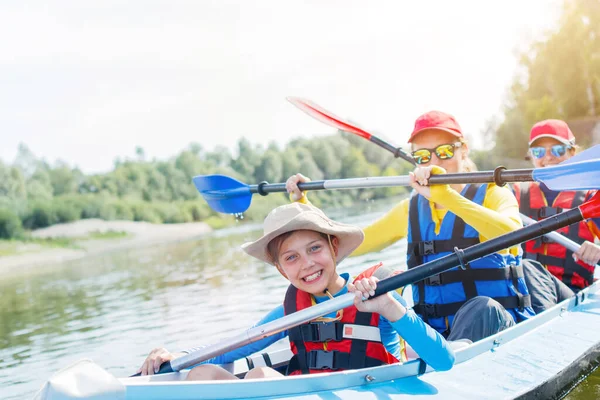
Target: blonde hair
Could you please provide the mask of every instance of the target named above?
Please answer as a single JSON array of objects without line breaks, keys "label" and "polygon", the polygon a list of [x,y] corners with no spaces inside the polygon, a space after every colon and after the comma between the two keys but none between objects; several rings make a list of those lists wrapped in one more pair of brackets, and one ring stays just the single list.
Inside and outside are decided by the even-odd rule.
[{"label": "blonde hair", "polygon": [[[474,172],[478,170],[477,166],[476,165],[472,160],[467,153],[464,153],[463,160],[463,172]],[[460,144],[461,143],[468,146],[468,145],[467,141],[463,138],[459,139]]]}]

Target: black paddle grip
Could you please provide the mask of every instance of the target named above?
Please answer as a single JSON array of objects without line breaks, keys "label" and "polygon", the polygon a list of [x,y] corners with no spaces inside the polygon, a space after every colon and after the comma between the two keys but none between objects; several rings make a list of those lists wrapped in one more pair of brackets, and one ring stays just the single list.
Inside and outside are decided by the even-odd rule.
[{"label": "black paddle grip", "polygon": [[[174,372],[174,370],[172,368],[170,361],[165,361],[167,362],[162,363],[160,367],[158,372],[155,374],[161,374]],[[135,374],[130,376],[131,377],[136,377],[141,376],[141,372]]]}]

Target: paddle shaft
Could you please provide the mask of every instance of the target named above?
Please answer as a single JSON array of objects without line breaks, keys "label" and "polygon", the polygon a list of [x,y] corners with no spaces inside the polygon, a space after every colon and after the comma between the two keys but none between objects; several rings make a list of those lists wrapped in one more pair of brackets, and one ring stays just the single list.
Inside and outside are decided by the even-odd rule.
[{"label": "paddle shaft", "polygon": [[387,142],[382,140],[372,134],[368,140],[375,144],[389,151],[393,154],[395,158],[401,158],[409,163],[414,166],[417,164],[413,157],[404,152],[403,150],[394,146]]},{"label": "paddle shaft", "polygon": [[[557,232],[550,232],[544,235],[544,236],[561,245],[567,249],[573,252],[577,252],[581,246],[581,245],[570,239]],[[536,222],[535,220],[523,214],[520,214],[522,220],[525,225],[530,225]],[[597,264],[596,267],[600,267]]]},{"label": "paddle shaft", "polygon": [[395,158],[401,158],[415,166],[416,164],[415,159],[400,148],[398,148],[370,133],[341,119],[330,112],[317,105],[311,101],[296,97],[288,97],[287,100],[310,116],[328,125],[343,131],[357,135],[369,140],[393,154]]},{"label": "paddle shaft", "polygon": [[[456,249],[454,253],[427,263],[386,279],[379,282],[375,291],[375,297],[441,273],[496,252],[580,221],[584,218],[579,207],[548,218],[518,230],[470,247],[464,250]],[[243,333],[202,349],[162,364],[159,373],[178,371],[215,357],[221,354],[270,336],[349,306],[353,304],[354,296],[351,292],[260,326],[249,329]],[[600,194],[593,200],[599,202]],[[597,212],[598,204],[592,211]]]},{"label": "paddle shaft", "polygon": [[[498,167],[495,171],[486,171],[462,173],[454,173],[438,175],[432,175],[429,179],[429,185],[444,184],[485,183],[493,182],[501,186],[510,182],[529,182],[533,180],[533,170],[529,169],[523,169],[507,170],[502,167]],[[391,176],[339,179],[315,181],[306,182],[298,184],[298,188],[303,191],[327,190],[336,189],[348,189],[382,187],[409,186],[409,175],[403,176]],[[266,182],[249,186],[250,193],[266,195],[270,193],[287,191],[285,183],[278,183],[270,184]]]}]

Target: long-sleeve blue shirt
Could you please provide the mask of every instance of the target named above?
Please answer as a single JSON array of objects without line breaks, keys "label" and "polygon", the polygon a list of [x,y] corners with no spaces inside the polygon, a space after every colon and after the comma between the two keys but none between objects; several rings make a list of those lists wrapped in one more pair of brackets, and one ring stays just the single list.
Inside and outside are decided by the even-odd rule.
[{"label": "long-sleeve blue shirt", "polygon": [[[404,316],[397,321],[391,322],[380,315],[379,326],[382,342],[389,353],[400,359],[400,341],[398,335],[402,337],[428,365],[437,370],[448,370],[453,366],[455,358],[454,352],[446,340],[435,330],[425,323],[410,308]],[[233,350],[206,361],[206,363],[219,364],[229,363],[260,351],[288,335],[287,330]],[[284,309],[282,304],[270,312],[252,327],[259,326],[275,320],[284,317]],[[406,307],[406,302],[398,293],[393,292],[394,298]],[[328,297],[315,296],[315,301],[319,303],[329,300]],[[340,296],[348,292],[347,285],[333,297]],[[345,273],[340,275],[348,282],[349,274]],[[189,353],[205,346],[194,348],[184,351]],[[328,317],[335,317],[335,313],[325,316]]]}]

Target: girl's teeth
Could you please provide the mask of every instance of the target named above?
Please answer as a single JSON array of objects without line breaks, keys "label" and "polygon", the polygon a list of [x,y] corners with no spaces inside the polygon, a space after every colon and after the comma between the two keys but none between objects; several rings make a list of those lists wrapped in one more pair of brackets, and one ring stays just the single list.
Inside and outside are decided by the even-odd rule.
[{"label": "girl's teeth", "polygon": [[309,282],[316,279],[317,278],[321,275],[321,271],[319,271],[311,275],[304,278],[305,280],[305,281]]}]

